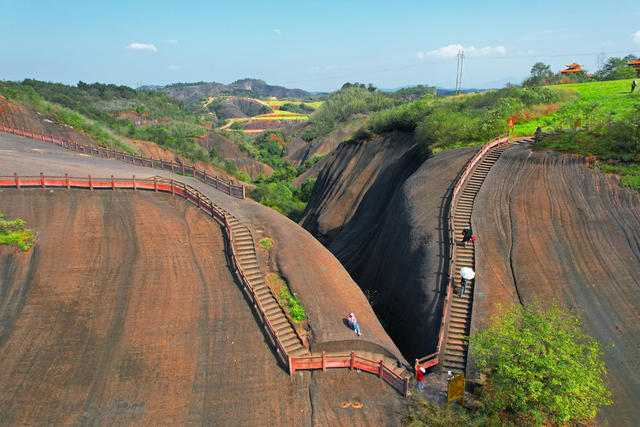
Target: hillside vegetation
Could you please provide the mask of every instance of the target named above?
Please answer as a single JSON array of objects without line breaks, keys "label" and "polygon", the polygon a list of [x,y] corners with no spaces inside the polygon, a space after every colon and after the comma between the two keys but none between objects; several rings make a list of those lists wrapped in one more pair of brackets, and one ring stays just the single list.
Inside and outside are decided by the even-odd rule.
[{"label": "hillside vegetation", "polygon": [[356,135],[355,139],[365,139],[377,134],[393,131],[400,131],[414,133],[424,152],[429,152],[469,145],[476,145],[508,131],[507,119],[529,109],[558,102],[561,98],[560,92],[549,88],[525,88],[513,87],[503,89],[476,94],[461,95],[436,99],[428,97],[374,114],[369,124],[363,127]]},{"label": "hillside vegetation", "polygon": [[619,175],[622,183],[640,191],[640,94],[630,92],[632,79],[618,80],[572,84],[557,87],[561,92],[572,95],[571,101],[562,105],[554,112],[526,123],[516,124],[516,134],[531,134],[538,125],[542,126],[545,135],[535,149],[548,149],[597,157],[600,161],[594,165],[603,172]]}]

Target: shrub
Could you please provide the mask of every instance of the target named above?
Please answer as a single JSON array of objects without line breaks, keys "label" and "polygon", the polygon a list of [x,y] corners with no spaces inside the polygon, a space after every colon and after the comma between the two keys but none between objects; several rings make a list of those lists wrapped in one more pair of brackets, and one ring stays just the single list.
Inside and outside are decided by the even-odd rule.
[{"label": "shrub", "polygon": [[0,213],[0,245],[13,245],[23,251],[28,251],[33,245],[35,241],[35,233],[29,229],[24,229],[25,221],[19,218],[11,221],[4,220],[4,215]]},{"label": "shrub", "polygon": [[280,298],[285,301],[285,308],[290,316],[294,322],[298,323],[307,318],[306,312],[301,304],[300,300],[295,293],[291,294],[289,289],[286,284],[287,283],[282,282],[279,294]]},{"label": "shrub", "polygon": [[488,328],[470,337],[470,351],[477,359],[477,366],[489,373],[481,397],[482,411],[490,416],[498,415],[517,425],[528,424],[548,424],[585,423],[595,418],[599,406],[611,404],[611,394],[605,382],[606,369],[601,359],[601,352],[598,342],[582,330],[579,319],[556,304],[545,306],[537,302],[525,306],[513,305],[507,309],[499,308],[499,313],[491,318]]}]

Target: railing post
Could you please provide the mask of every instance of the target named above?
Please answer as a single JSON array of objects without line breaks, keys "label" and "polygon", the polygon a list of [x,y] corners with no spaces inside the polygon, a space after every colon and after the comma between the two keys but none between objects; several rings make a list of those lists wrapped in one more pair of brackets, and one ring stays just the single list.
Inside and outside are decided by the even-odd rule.
[{"label": "railing post", "polygon": [[242,186],[242,199],[245,199],[246,197],[245,189],[245,185],[243,183]]},{"label": "railing post", "polygon": [[91,175],[89,175],[89,188],[91,192],[93,190],[93,186],[92,179]]},{"label": "railing post", "polygon": [[152,156],[150,156],[151,162],[151,168],[154,168],[154,160]]},{"label": "railing post", "polygon": [[289,370],[290,376],[293,376],[295,373],[294,359],[289,355],[287,355],[288,359]]},{"label": "railing post", "polygon": [[133,190],[136,191],[136,185],[135,176],[134,174],[132,179],[133,185]]},{"label": "railing post", "polygon": [[19,189],[20,189],[20,185],[19,178],[17,174],[17,173],[14,172],[14,176],[16,188]]},{"label": "railing post", "polygon": [[155,177],[154,175],[154,191],[157,192],[158,192],[157,179],[156,175]]},{"label": "railing post", "polygon": [[322,371],[325,372],[326,372],[326,353],[324,350],[322,353]]},{"label": "railing post", "polygon": [[353,371],[355,366],[355,355],[353,351],[352,351],[350,355],[350,370]]},{"label": "railing post", "polygon": [[174,162],[175,161],[171,160],[171,170],[173,174],[174,171]]},{"label": "railing post", "polygon": [[43,172],[41,172],[40,175],[41,183],[41,187],[44,188],[45,188],[45,182]]},{"label": "railing post", "polygon": [[174,195],[175,195],[175,192],[174,181],[175,180],[171,179],[171,194]]},{"label": "railing post", "polygon": [[182,168],[182,173],[183,177],[185,175],[184,162],[181,162]]},{"label": "railing post", "polygon": [[217,175],[215,178],[215,188],[218,189],[219,185],[218,187],[219,178]]},{"label": "railing post", "polygon": [[196,190],[197,201],[197,205],[199,209],[200,207],[200,192]]},{"label": "railing post", "polygon": [[204,177],[204,179],[203,177],[205,183],[207,183],[207,175],[206,170],[203,169]]},{"label": "railing post", "polygon": [[404,396],[405,398],[408,397],[409,391],[409,378],[405,378],[404,381],[405,385],[404,390]]},{"label": "railing post", "polygon": [[70,182],[68,173],[65,173],[65,178],[66,188],[69,189],[70,189]]},{"label": "railing post", "polygon": [[382,378],[383,368],[383,362],[384,361],[380,360],[379,365],[379,378]]},{"label": "railing post", "polygon": [[231,195],[232,193],[232,182],[230,179],[228,187],[228,194]]},{"label": "railing post", "polygon": [[111,184],[112,190],[116,191],[115,190],[115,184],[114,177],[115,176],[111,175]]}]

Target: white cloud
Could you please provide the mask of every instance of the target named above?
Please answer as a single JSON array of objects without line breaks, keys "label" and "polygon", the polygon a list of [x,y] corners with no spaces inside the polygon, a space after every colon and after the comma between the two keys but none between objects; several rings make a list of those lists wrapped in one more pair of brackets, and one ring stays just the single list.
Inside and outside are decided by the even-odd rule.
[{"label": "white cloud", "polygon": [[153,44],[147,44],[134,42],[125,47],[131,50],[147,50],[155,52],[159,51],[158,50]]},{"label": "white cloud", "polygon": [[282,34],[281,33],[281,30],[279,29],[274,29],[273,32],[278,35]]},{"label": "white cloud", "polygon": [[635,43],[640,45],[640,29],[633,34],[633,39]]},{"label": "white cloud", "polygon": [[168,67],[169,70],[173,71],[177,71],[182,69],[182,67],[183,66],[179,65],[170,64]]},{"label": "white cloud", "polygon": [[462,50],[466,56],[476,56],[503,55],[507,53],[507,49],[503,46],[497,46],[493,47],[489,46],[478,48],[472,45],[467,47],[464,47],[459,44],[445,46],[428,52],[427,53],[428,55],[441,58],[455,58],[459,50]]},{"label": "white cloud", "polygon": [[421,60],[423,60],[425,56],[425,53],[422,51],[418,51],[416,54],[417,58]]}]

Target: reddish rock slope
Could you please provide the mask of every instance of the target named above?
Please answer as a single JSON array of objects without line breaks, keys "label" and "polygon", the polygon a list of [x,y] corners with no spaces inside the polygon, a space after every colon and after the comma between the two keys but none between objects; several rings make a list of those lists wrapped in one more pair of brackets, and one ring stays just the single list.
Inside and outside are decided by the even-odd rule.
[{"label": "reddish rock slope", "polygon": [[473,215],[474,229],[479,237],[476,252],[477,279],[471,333],[486,324],[489,315],[495,311],[494,303],[528,302],[535,298],[560,300],[580,316],[588,333],[594,336],[604,345],[614,344],[613,348],[605,351],[605,359],[613,392],[614,405],[603,409],[600,420],[605,425],[637,425],[640,421],[640,338],[638,322],[640,318],[640,198],[637,193],[619,187],[615,179],[590,170],[582,158],[550,152],[530,152],[527,147],[515,147],[505,152],[490,172],[476,199]]},{"label": "reddish rock slope", "polygon": [[[172,196],[141,192],[31,189],[1,191],[0,210],[9,217],[22,217],[38,232],[39,242],[27,255],[4,247],[0,249],[0,286],[2,296],[0,308],[0,424],[131,424],[154,425],[168,424],[271,425],[398,425],[407,402],[374,376],[343,371],[324,374],[301,372],[291,379],[277,360],[227,266],[220,227],[193,207]],[[341,408],[341,402],[363,402],[363,409]]]}]

